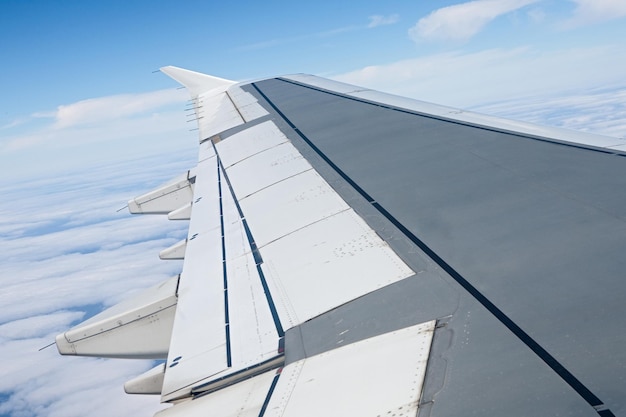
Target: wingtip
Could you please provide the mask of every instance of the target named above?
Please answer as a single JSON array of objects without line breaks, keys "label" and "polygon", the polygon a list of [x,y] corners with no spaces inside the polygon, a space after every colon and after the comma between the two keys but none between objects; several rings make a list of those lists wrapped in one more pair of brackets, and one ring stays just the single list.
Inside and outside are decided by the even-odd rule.
[{"label": "wingtip", "polygon": [[229,86],[236,83],[234,81],[193,71],[173,66],[165,66],[160,68],[160,71],[172,78],[187,88],[193,97],[197,96],[202,93],[216,88]]}]

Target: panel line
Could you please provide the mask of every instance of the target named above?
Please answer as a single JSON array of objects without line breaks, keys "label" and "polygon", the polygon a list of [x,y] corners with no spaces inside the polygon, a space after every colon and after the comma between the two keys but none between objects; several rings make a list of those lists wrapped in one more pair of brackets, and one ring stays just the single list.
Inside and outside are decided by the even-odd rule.
[{"label": "panel line", "polygon": [[221,241],[223,276],[224,300],[225,325],[226,345],[227,366],[230,368],[232,365],[232,360],[230,336],[229,304],[228,297],[228,284],[227,273],[226,256],[225,235],[223,205],[220,166],[218,161],[217,168],[218,188],[220,219]]},{"label": "panel line", "polygon": [[281,369],[279,369],[273,379],[270,387],[267,394],[260,411],[258,417],[263,417],[269,404],[269,402],[277,384],[281,373],[280,374]]}]

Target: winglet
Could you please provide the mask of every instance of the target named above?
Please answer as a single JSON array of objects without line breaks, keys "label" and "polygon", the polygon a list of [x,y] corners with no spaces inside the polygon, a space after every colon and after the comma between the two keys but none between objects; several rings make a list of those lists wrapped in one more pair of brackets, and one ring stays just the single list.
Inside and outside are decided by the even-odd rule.
[{"label": "winglet", "polygon": [[229,80],[192,71],[173,66],[167,66],[160,68],[160,71],[166,74],[187,88],[192,96],[192,97],[196,97],[200,94],[219,87],[226,87],[236,83],[235,81]]}]

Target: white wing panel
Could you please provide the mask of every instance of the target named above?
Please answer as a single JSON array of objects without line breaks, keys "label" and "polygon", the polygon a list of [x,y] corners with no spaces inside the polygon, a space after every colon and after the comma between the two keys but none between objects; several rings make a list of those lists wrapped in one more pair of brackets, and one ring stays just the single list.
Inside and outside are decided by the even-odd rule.
[{"label": "white wing panel", "polygon": [[220,219],[219,196],[216,158],[209,158],[198,164],[198,171],[185,260],[179,286],[179,302],[175,318],[162,393],[166,395],[192,384],[206,377],[221,371],[227,367],[226,339],[222,258],[222,243],[219,219]]},{"label": "white wing panel", "polygon": [[190,222],[187,241],[191,241],[195,239],[194,235],[216,230],[219,236],[220,221],[219,208],[218,167],[217,158],[213,149],[208,141],[208,147],[205,142],[201,147],[198,168],[198,174],[196,182],[196,189],[200,180],[202,188],[198,190],[195,190],[192,203],[192,219]]},{"label": "white wing panel", "polygon": [[276,308],[283,324],[296,325],[357,297],[414,274],[375,232],[360,218],[310,165],[272,122],[266,122],[231,136],[215,146],[251,232],[251,238],[258,247],[263,260],[262,268],[265,272],[272,296],[277,299]]},{"label": "white wing panel", "polygon": [[259,105],[256,99],[251,94],[244,91],[236,85],[228,90],[228,94],[236,106],[242,116],[247,122],[258,118],[267,115],[268,113],[263,107]]},{"label": "white wing panel", "polygon": [[233,369],[239,369],[259,363],[278,355],[278,345],[279,337],[270,312],[256,268],[256,264],[253,255],[249,253],[228,262],[230,330],[230,336],[232,352]]},{"label": "white wing panel", "polygon": [[426,366],[435,325],[435,320],[375,337],[352,344],[291,364],[284,368],[269,402],[265,417],[275,416],[292,417],[347,416],[373,417],[388,416],[416,416],[425,374]]},{"label": "white wing panel", "polygon": [[266,151],[258,153],[234,165],[226,170],[235,190],[236,196],[240,200],[264,188],[290,177],[305,171],[312,169],[310,165],[294,147],[289,143],[283,143]]},{"label": "white wing panel", "polygon": [[201,93],[217,88],[223,88],[234,84],[236,82],[229,80],[173,66],[166,66],[159,69],[162,70],[161,71],[180,83],[185,86],[193,97],[197,96]]},{"label": "white wing panel", "polygon": [[197,100],[197,107],[196,114],[198,118],[198,123],[200,131],[200,138],[205,139],[213,136],[233,127],[243,124],[244,121],[229,97],[226,93],[226,88],[220,88],[200,95]]},{"label": "white wing panel", "polygon": [[129,211],[134,214],[166,214],[183,206],[189,203],[193,195],[193,179],[195,176],[195,170],[189,170],[188,172],[176,178],[171,182],[143,195],[133,199],[128,202]]},{"label": "white wing panel", "polygon": [[156,414],[155,417],[205,417],[209,416],[230,417],[258,417],[268,392],[275,377],[275,371],[270,371],[265,373],[204,396],[177,404]]},{"label": "white wing panel", "polygon": [[281,302],[277,306],[282,317],[289,318],[291,325],[296,325],[351,300],[389,284],[410,276],[414,273],[370,227],[351,209],[339,213],[303,228],[263,247],[261,251],[264,261],[264,268],[273,293],[279,294]]},{"label": "white wing panel", "polygon": [[233,369],[238,369],[261,362],[277,355],[278,341],[279,337],[264,293],[254,257],[238,211],[234,201],[227,187],[223,192],[223,203],[225,235],[226,269],[228,290],[230,333]]},{"label": "white wing panel", "polygon": [[175,210],[168,213],[168,219],[171,220],[190,220],[191,214],[191,201],[178,209]]},{"label": "white wing panel", "polygon": [[[240,204],[248,220],[256,242],[260,248],[268,243],[324,218],[350,208],[316,171],[309,170],[276,183],[241,200]],[[239,190],[240,182],[233,180]],[[243,182],[246,180],[242,177],[239,181]]]},{"label": "white wing panel", "polygon": [[[279,335],[262,284],[250,241],[236,203],[222,169],[218,168],[217,157],[202,157],[199,165],[185,261],[179,291],[179,306],[167,364],[162,398],[167,401],[188,395],[193,387],[210,384],[219,379],[278,356]],[[207,145],[206,153],[211,154]]]},{"label": "white wing panel", "polygon": [[186,249],[187,239],[180,241],[169,247],[159,252],[159,258],[163,260],[177,260],[184,259]]},{"label": "white wing panel", "polygon": [[60,353],[66,355],[93,356],[127,358],[162,359],[167,356],[177,300],[176,294],[177,276],[163,283],[110,308],[63,333],[58,335],[55,340]]},{"label": "white wing panel", "polygon": [[226,181],[222,178],[222,205],[224,225],[225,245],[225,256],[227,267],[229,266],[231,261],[251,252],[248,238],[245,232],[244,226],[236,204]]},{"label": "white wing panel", "polygon": [[237,163],[258,153],[289,141],[286,137],[276,126],[273,122],[268,121],[249,128],[230,137],[226,140],[219,142],[216,146],[219,151],[222,164],[227,168]]},{"label": "white wing panel", "polygon": [[162,363],[144,373],[128,381],[124,385],[124,389],[127,394],[131,394],[154,395],[161,394],[165,369],[165,364]]},{"label": "white wing panel", "polygon": [[214,158],[216,154],[211,141],[206,141],[202,143],[201,143],[199,147],[199,162],[202,162],[210,158]]}]

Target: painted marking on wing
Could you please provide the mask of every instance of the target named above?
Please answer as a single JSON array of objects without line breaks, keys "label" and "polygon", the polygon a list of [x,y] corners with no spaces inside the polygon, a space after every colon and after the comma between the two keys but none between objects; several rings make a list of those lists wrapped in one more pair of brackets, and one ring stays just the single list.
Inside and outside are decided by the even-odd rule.
[{"label": "painted marking on wing", "polygon": [[[587,402],[591,406],[595,409],[598,414],[604,417],[614,417],[614,415],[597,396],[570,372],[555,358],[483,294],[425,243],[409,230],[344,172],[305,135],[291,121],[261,90],[256,83],[252,83],[253,88],[260,94],[273,109],[300,137],[319,156],[379,212],[391,222],[408,238],[445,271],[459,284],[528,347]],[[324,93],[362,102],[367,104],[376,105],[369,102],[355,98],[282,79],[277,80]],[[391,106],[382,106],[391,109],[426,117],[430,116],[395,108]],[[467,124],[474,127],[482,127]]]}]

